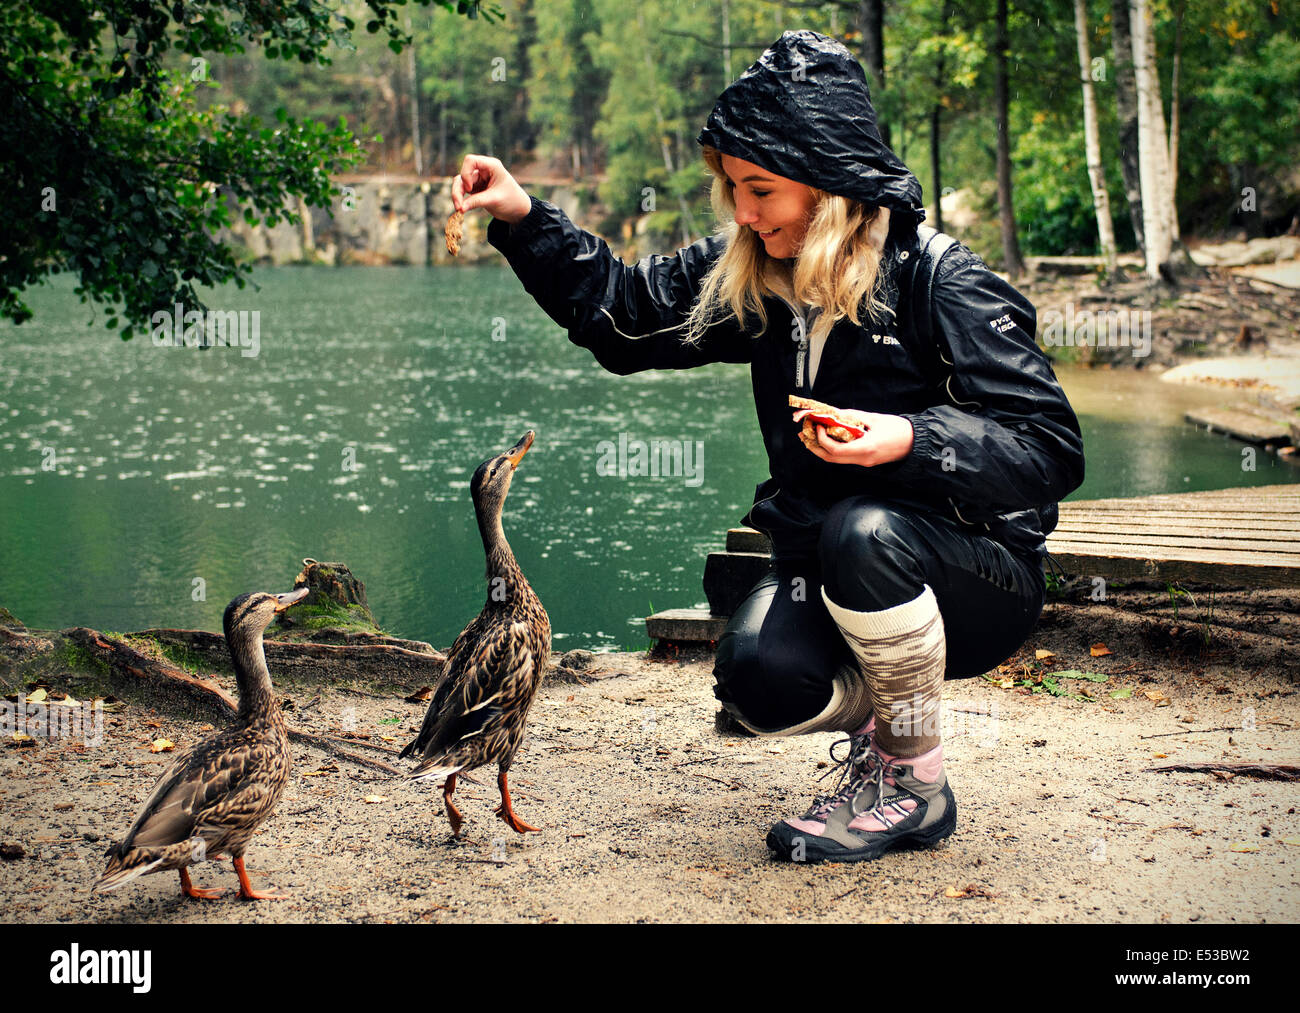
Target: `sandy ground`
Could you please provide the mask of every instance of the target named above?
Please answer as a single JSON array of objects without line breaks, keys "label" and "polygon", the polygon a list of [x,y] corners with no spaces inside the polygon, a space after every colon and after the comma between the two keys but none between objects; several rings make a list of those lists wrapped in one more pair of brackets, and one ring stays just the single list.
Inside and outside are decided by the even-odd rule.
[{"label": "sandy ground", "polygon": [[[161,735],[183,747],[208,733],[204,724],[135,706],[109,717],[100,747],[60,739],[0,750],[1,842],[21,846],[25,857],[0,861],[0,922],[598,921],[1293,922],[1300,916],[1300,796],[1294,784],[1236,776],[1152,772],[1158,764],[1201,761],[1296,763],[1300,709],[1295,683],[1295,601],[1273,598],[1291,613],[1258,619],[1268,635],[1233,631],[1230,608],[1219,607],[1210,654],[1183,651],[1151,665],[1148,620],[1108,623],[1107,613],[1066,604],[1050,605],[1038,632],[1000,678],[1014,683],[1037,647],[1057,652],[1041,670],[1077,669],[1109,675],[1105,684],[1062,679],[1060,686],[1094,693],[1092,703],[971,678],[946,683],[945,753],[959,808],[958,832],[935,850],[894,853],[873,864],[806,866],[773,861],[762,842],[768,825],[807,806],[834,734],[760,740],[717,732],[709,661],[655,662],[638,655],[606,655],[586,684],[555,680],[542,688],[512,777],[518,814],[545,830],[522,839],[494,818],[494,770],[458,790],[468,840],[451,844],[439,794],[297,745],[293,781],[247,856],[255,885],[293,895],[275,903],[182,899],[175,874],[151,875],[114,894],[90,895],[106,846],[124,831],[168,758],[147,749]],[[368,689],[281,685],[295,727],[372,736],[373,744],[400,747],[419,724],[426,705]],[[199,886],[235,886],[230,864],[214,861],[194,870]],[[1186,603],[1172,645],[1197,630]],[[1114,653],[1092,659],[1087,642],[1104,636]]]}]

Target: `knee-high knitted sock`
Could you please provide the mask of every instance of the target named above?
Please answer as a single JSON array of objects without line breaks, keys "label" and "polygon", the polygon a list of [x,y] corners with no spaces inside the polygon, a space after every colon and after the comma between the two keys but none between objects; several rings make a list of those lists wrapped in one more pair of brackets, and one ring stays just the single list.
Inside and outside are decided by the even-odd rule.
[{"label": "knee-high knitted sock", "polygon": [[822,588],[824,602],[854,654],[867,681],[876,721],[876,740],[885,752],[900,757],[915,757],[939,745],[941,733],[941,698],[946,659],[946,645],[943,621],[932,589],[924,584],[922,593],[912,601],[877,612],[855,612],[834,603]]}]

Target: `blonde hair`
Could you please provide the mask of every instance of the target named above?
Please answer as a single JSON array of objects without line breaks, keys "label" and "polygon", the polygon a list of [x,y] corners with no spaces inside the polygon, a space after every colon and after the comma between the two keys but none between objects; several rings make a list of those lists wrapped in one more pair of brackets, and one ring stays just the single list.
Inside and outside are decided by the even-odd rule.
[{"label": "blonde hair", "polygon": [[761,297],[774,293],[822,308],[813,332],[827,331],[842,318],[860,325],[863,302],[872,315],[879,316],[893,311],[879,299],[881,246],[880,226],[888,222],[888,210],[809,187],[815,198],[803,242],[791,270],[789,263],[769,256],[755,231],[736,225],[734,193],[717,149],[705,145],[702,156],[712,174],[711,203],[719,225],[714,234],[726,240],[724,251],[701,281],[700,293],[687,319],[686,341],[697,344],[708,327],[734,316],[743,329],[752,311],[765,331],[768,321]]}]

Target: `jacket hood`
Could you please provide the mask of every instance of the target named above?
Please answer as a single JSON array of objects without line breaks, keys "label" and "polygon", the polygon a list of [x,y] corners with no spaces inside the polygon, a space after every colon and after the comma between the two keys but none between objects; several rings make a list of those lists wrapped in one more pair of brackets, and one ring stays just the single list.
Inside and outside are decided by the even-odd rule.
[{"label": "jacket hood", "polygon": [[900,222],[914,227],[925,218],[920,183],[881,138],[864,71],[855,57],[838,41],[809,30],[787,31],[721,94],[696,141],[764,168],[771,172],[835,194],[890,208]]}]

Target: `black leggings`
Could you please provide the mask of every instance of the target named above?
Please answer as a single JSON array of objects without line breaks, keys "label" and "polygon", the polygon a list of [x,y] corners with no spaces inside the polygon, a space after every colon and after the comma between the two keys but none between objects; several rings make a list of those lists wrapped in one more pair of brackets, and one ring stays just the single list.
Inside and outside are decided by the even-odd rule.
[{"label": "black leggings", "polygon": [[855,661],[821,598],[821,585],[834,603],[855,611],[880,611],[915,599],[928,583],[936,597],[946,631],[946,677],[972,676],[988,671],[1013,653],[1032,632],[1044,603],[1045,583],[1039,559],[1021,556],[990,538],[968,533],[939,517],[900,508],[866,495],[840,501],[829,513],[821,531],[817,558],[779,559],[738,608],[718,644],[714,673],[716,697],[750,726],[773,730],[791,727],[819,714],[830,699],[832,677],[840,667]]}]

